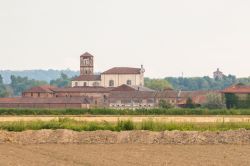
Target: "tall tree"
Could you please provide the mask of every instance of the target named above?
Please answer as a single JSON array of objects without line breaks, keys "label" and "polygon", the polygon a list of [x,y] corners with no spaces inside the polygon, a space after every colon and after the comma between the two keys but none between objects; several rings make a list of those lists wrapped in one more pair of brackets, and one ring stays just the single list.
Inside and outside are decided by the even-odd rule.
[{"label": "tall tree", "polygon": [[71,80],[66,74],[62,73],[61,74],[60,78],[53,80],[50,81],[50,85],[53,85],[59,87],[65,87],[70,85],[71,81]]},{"label": "tall tree", "polygon": [[238,107],[239,99],[235,94],[225,94],[225,97],[226,107],[229,109]]},{"label": "tall tree", "polygon": [[145,81],[145,86],[152,89],[162,91],[160,90],[164,90],[166,88],[170,88],[172,87],[167,80],[159,79],[152,79],[146,78]]},{"label": "tall tree", "polygon": [[40,81],[32,79],[31,80],[26,77],[14,76],[13,74],[11,77],[11,83],[10,85],[13,90],[13,92],[15,96],[20,95],[21,95],[22,92],[34,86],[38,86],[47,84],[48,83],[44,81]]},{"label": "tall tree", "polygon": [[6,87],[3,83],[3,79],[1,75],[0,76],[0,97],[6,97],[8,95]]}]

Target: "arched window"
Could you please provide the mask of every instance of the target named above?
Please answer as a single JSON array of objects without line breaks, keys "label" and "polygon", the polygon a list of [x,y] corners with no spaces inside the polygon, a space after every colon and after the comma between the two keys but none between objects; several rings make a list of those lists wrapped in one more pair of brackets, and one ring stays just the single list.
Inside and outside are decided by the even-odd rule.
[{"label": "arched window", "polygon": [[131,85],[132,83],[132,81],[131,80],[127,80],[127,85]]},{"label": "arched window", "polygon": [[114,80],[110,80],[109,83],[109,87],[114,87]]}]

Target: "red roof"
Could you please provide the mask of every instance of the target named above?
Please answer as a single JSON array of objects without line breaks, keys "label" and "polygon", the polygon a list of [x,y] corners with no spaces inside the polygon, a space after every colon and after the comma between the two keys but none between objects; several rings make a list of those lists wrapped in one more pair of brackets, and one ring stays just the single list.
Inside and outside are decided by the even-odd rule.
[{"label": "red roof", "polygon": [[49,85],[48,85],[42,85],[44,86],[39,86],[33,87],[23,92],[26,93],[36,92],[39,93],[48,93],[53,92],[53,89],[57,87]]},{"label": "red roof", "polygon": [[18,98],[7,98],[9,99],[2,98],[0,101],[1,104],[9,104],[7,103],[16,104],[50,104],[84,104],[82,103],[87,104],[89,103],[89,98],[87,97],[62,97],[44,98],[29,98],[22,97]]},{"label": "red roof", "polygon": [[250,86],[246,85],[234,85],[232,86],[231,86],[223,90],[222,93],[250,93]]},{"label": "red roof", "polygon": [[139,91],[111,91],[109,98],[111,101],[127,99],[150,99],[155,98],[157,92],[153,92]]},{"label": "red roof", "polygon": [[86,52],[80,56],[83,57],[93,57],[93,55],[89,54],[91,53]]},{"label": "red roof", "polygon": [[76,93],[106,93],[111,92],[109,91],[113,88],[100,87],[102,86],[94,87],[86,86],[82,86],[80,87],[73,87],[57,88],[56,88],[52,90],[56,93],[71,93],[69,92]]},{"label": "red roof", "polygon": [[101,81],[101,76],[99,75],[82,75],[80,76],[79,76],[73,79],[73,81]]},{"label": "red roof", "polygon": [[111,90],[114,91],[137,91],[135,89],[127,85],[123,84],[123,85],[117,87]]},{"label": "red roof", "polygon": [[141,73],[141,69],[139,68],[122,67],[115,67],[113,68],[112,68],[102,73],[103,74],[139,74]]}]

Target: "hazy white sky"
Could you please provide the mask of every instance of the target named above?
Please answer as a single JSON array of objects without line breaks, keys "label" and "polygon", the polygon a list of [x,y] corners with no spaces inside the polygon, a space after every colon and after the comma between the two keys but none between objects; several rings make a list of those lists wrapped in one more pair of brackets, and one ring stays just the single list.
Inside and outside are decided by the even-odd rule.
[{"label": "hazy white sky", "polygon": [[124,66],[139,67],[142,63],[146,69],[146,76],[153,77],[180,76],[183,71],[185,76],[197,76],[210,75],[218,66],[226,74],[230,73],[239,76],[250,76],[250,0],[244,0],[0,0],[0,69],[13,69],[17,70],[30,69],[68,69],[79,70],[79,55],[87,51],[95,56],[95,71],[103,71],[115,66]]}]

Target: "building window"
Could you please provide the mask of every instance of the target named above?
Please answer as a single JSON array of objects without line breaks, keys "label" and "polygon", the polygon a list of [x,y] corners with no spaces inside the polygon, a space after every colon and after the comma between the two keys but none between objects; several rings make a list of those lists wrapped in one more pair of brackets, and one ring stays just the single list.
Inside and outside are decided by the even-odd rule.
[{"label": "building window", "polygon": [[88,59],[84,59],[84,65],[89,65],[89,60]]},{"label": "building window", "polygon": [[131,85],[132,83],[132,81],[131,80],[127,80],[127,85]]},{"label": "building window", "polygon": [[33,97],[33,93],[31,93],[32,98]]},{"label": "building window", "polygon": [[99,83],[98,82],[94,82],[93,85],[94,86],[99,86]]},{"label": "building window", "polygon": [[110,80],[109,83],[109,87],[114,87],[114,80]]},{"label": "building window", "polygon": [[78,82],[75,82],[75,86],[78,86]]},{"label": "building window", "polygon": [[87,82],[84,82],[84,86],[87,86]]}]

